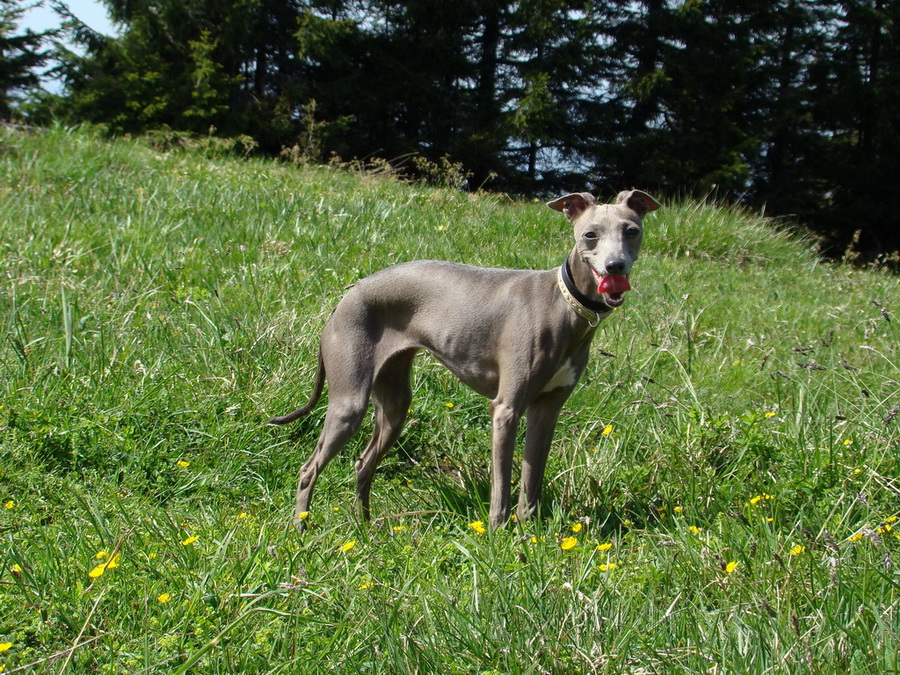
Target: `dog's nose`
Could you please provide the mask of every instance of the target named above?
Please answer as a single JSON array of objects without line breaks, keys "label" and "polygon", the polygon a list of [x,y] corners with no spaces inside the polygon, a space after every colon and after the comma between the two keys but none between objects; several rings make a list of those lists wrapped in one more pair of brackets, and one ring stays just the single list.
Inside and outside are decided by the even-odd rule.
[{"label": "dog's nose", "polygon": [[608,260],[606,264],[606,270],[609,274],[614,275],[623,275],[626,271],[626,264],[624,260],[618,259],[620,260]]}]

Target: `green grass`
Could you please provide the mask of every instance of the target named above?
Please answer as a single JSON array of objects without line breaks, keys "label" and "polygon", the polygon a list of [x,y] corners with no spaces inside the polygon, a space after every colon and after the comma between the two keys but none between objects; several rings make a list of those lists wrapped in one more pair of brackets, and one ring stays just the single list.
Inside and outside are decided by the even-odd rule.
[{"label": "green grass", "polygon": [[266,428],[263,420],[304,403],[312,386],[318,333],[348,283],[396,261],[433,257],[493,266],[551,268],[571,247],[568,223],[540,204],[422,187],[330,168],[298,168],[210,153],[156,150],[140,140],[105,141],[91,130],[55,128],[31,133],[4,130],[0,145],[0,641],[4,672],[541,673],[888,673],[900,670],[899,524],[900,280],[887,274],[819,263],[810,245],[749,214],[691,202],[668,202],[650,218],[628,305],[601,325],[588,371],[562,416],[547,473],[544,514],[535,521],[481,534],[468,525],[487,515],[489,424],[485,403],[424,356],[416,369],[412,420],[375,479],[372,523],[361,525],[354,516],[352,462],[366,443],[365,429],[320,479],[308,532],[300,536],[289,527],[297,471],[314,444],[325,406],[291,428]]}]

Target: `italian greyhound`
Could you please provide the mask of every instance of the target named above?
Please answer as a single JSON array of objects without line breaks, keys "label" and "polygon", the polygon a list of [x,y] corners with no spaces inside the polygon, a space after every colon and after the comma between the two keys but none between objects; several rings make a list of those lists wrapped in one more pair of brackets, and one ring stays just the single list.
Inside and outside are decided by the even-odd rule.
[{"label": "italian greyhound", "polygon": [[564,214],[574,226],[575,245],[562,267],[548,271],[492,269],[439,261],[417,261],[391,266],[359,281],[338,304],[321,335],[316,379],[309,403],[292,413],[268,421],[283,425],[310,413],[320,397],[327,376],[330,395],[324,425],[314,451],[301,470],[296,498],[295,523],[302,531],[317,478],[361,425],[372,397],[375,410],[375,433],[356,465],[356,499],[361,518],[369,520],[371,484],[376,467],[401,433],[412,399],[410,376],[414,355],[425,348],[466,385],[489,399],[492,424],[490,523],[494,528],[506,523],[510,514],[510,488],[516,431],[521,416],[528,416],[517,517],[524,521],[536,512],[549,449],[561,409],[588,363],[590,344],[599,322],[623,303],[630,273],[642,241],[642,218],[660,205],[644,191],[622,191],[614,204],[598,205],[590,193],[573,193],[547,203],[549,207]]}]

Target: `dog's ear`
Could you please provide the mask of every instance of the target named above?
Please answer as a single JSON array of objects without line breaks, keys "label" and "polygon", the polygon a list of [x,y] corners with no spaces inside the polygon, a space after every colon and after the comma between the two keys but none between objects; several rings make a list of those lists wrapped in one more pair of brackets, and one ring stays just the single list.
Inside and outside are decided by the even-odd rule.
[{"label": "dog's ear", "polygon": [[660,204],[650,195],[640,190],[632,190],[628,191],[623,191],[619,193],[616,203],[625,205],[636,213],[641,217],[652,211],[660,208]]},{"label": "dog's ear", "polygon": [[572,193],[559,198],[547,203],[550,208],[562,212],[572,222],[579,216],[589,207],[595,205],[594,197],[589,193],[583,192],[581,193]]}]

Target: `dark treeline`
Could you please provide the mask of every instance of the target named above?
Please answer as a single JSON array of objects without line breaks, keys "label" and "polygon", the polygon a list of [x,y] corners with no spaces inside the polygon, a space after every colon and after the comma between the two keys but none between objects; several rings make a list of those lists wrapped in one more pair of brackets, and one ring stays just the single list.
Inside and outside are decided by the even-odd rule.
[{"label": "dark treeline", "polygon": [[62,55],[63,95],[35,107],[35,112],[106,124],[114,132],[138,133],[161,128],[222,135],[250,135],[262,151],[274,154],[291,147],[313,159],[422,157],[438,164],[444,157],[465,167],[471,187],[535,196],[586,188],[607,196],[632,185],[669,195],[708,195],[742,202],[773,215],[792,215],[825,236],[830,253],[840,255],[851,244],[866,258],[900,249],[900,7],[898,0],[662,0],[593,2],[556,0],[104,0],[122,33],[115,39],[97,35],[71,17],[67,28],[87,52]]}]

